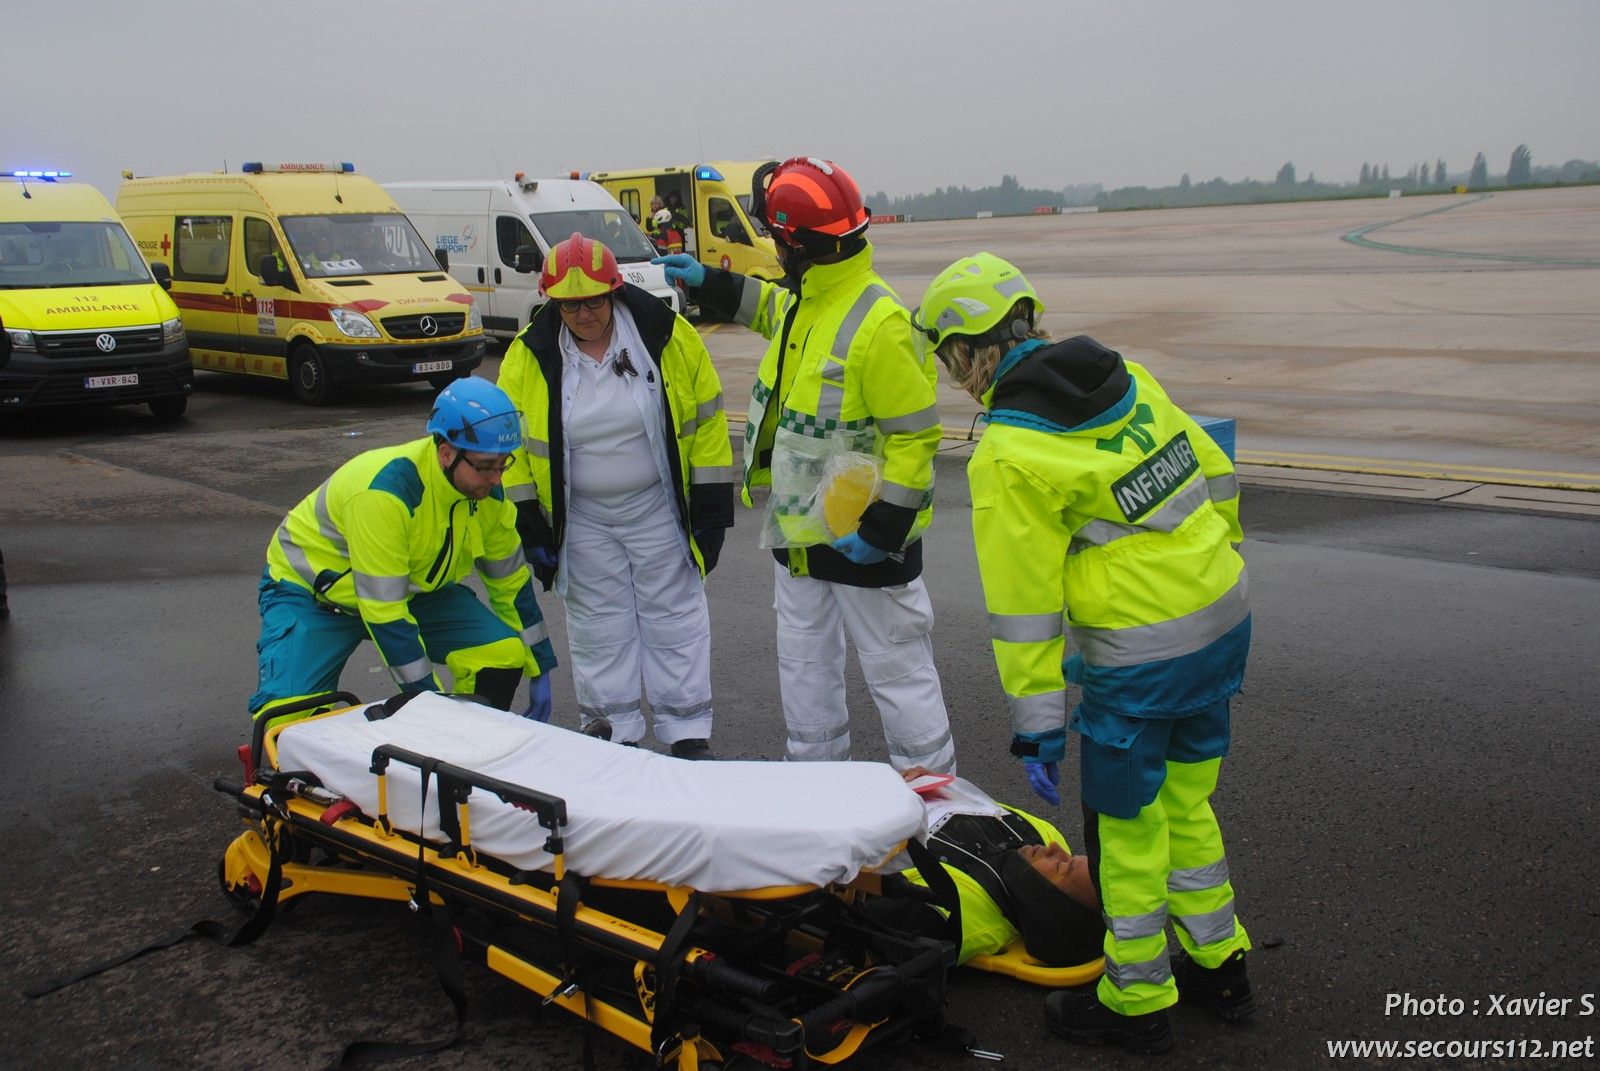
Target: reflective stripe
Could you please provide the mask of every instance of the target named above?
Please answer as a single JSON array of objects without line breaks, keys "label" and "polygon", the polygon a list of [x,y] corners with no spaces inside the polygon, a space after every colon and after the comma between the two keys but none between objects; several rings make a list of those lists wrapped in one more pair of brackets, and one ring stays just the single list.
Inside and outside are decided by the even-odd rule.
[{"label": "reflective stripe", "polygon": [[939,425],[940,420],[936,403],[927,407],[923,410],[890,418],[878,418],[877,422],[880,430],[885,434],[920,432]]},{"label": "reflective stripe", "polygon": [[947,728],[933,740],[919,741],[908,741],[885,734],[888,751],[892,754],[912,758],[920,758],[933,755],[952,743],[952,733]]},{"label": "reflective stripe", "polygon": [[591,719],[598,717],[612,718],[620,714],[635,713],[640,712],[640,701],[636,700],[618,702],[600,706],[584,704],[579,704],[579,710],[586,718]]},{"label": "reflective stripe", "polygon": [[305,552],[291,539],[287,520],[281,524],[277,534],[279,544],[291,568],[303,580],[308,589],[316,591],[315,576]]},{"label": "reflective stripe", "polygon": [[832,362],[824,364],[819,373],[820,377],[824,380],[826,385],[842,387],[845,375],[845,367],[843,363]]},{"label": "reflective stripe", "polygon": [[923,490],[886,481],[882,486],[879,499],[892,505],[913,509],[920,508],[923,496]]},{"label": "reflective stripe", "polygon": [[1103,546],[1118,539],[1150,531],[1173,532],[1209,499],[1209,484],[1193,481],[1137,525],[1099,519],[1088,522],[1073,534],[1068,553],[1075,554],[1089,546]]},{"label": "reflective stripe", "polygon": [[1014,730],[1019,733],[1042,732],[1061,728],[1064,724],[1066,708],[1066,693],[1064,689],[1024,697],[1006,696],[1012,718]]},{"label": "reflective stripe", "polygon": [[538,500],[537,485],[531,483],[517,484],[503,489],[507,500],[514,503]]},{"label": "reflective stripe", "polygon": [[495,560],[480,558],[476,559],[476,566],[479,572],[489,579],[501,580],[509,578],[526,564],[523,553],[519,547],[511,555]]},{"label": "reflective stripe", "polygon": [[383,602],[400,602],[407,598],[411,591],[410,578],[406,575],[380,576],[353,571],[353,577],[357,595],[362,601]]},{"label": "reflective stripe", "polygon": [[1063,636],[1064,621],[1062,612],[1037,614],[1001,614],[989,613],[988,618],[991,637],[1002,642],[1019,643],[1044,642]]},{"label": "reflective stripe", "polygon": [[1104,976],[1116,989],[1126,989],[1131,985],[1141,983],[1162,986],[1172,977],[1167,954],[1164,949],[1160,956],[1150,960],[1128,964],[1122,964],[1107,956],[1104,964]]},{"label": "reflective stripe", "polygon": [[697,717],[701,715],[711,713],[713,705],[711,699],[685,706],[680,706],[660,704],[652,704],[652,710],[656,716],[687,719]]},{"label": "reflective stripe", "polygon": [[523,446],[529,455],[546,459],[551,455],[548,441],[525,437]]},{"label": "reflective stripe", "polygon": [[1170,892],[1197,892],[1218,887],[1229,880],[1229,870],[1226,858],[1224,857],[1212,863],[1198,867],[1174,869],[1168,875],[1168,888]]},{"label": "reflective stripe", "polygon": [[855,337],[873,306],[882,298],[893,298],[892,293],[885,287],[872,283],[863,290],[843,319],[835,336],[831,352],[833,357],[842,364],[847,358]]},{"label": "reflective stripe", "polygon": [[348,556],[348,546],[342,534],[333,522],[327,503],[328,483],[324,482],[319,488],[315,502],[315,510],[319,524],[319,532],[326,539],[343,555]]},{"label": "reflective stripe", "polygon": [[697,467],[691,471],[691,484],[707,484],[730,483],[739,475],[739,470],[731,465],[726,466],[711,466]]},{"label": "reflective stripe", "polygon": [[519,634],[520,638],[525,645],[532,647],[549,639],[548,632],[545,624],[541,622],[523,629]]},{"label": "reflective stripe", "polygon": [[1164,622],[1119,629],[1099,629],[1071,627],[1071,634],[1086,663],[1099,666],[1128,666],[1169,659],[1197,651],[1219,638],[1241,622],[1249,612],[1246,574],[1241,570],[1239,581],[1231,589],[1209,605],[1186,615]]},{"label": "reflective stripe", "polygon": [[843,383],[834,383],[823,379],[819,385],[819,396],[816,416],[820,419],[837,423],[842,422],[842,412],[845,389]]},{"label": "reflective stripe", "polygon": [[696,414],[682,422],[679,433],[680,437],[686,436],[693,433],[702,423],[713,418],[723,407],[723,395],[719,392],[715,397],[698,405]]},{"label": "reflective stripe", "polygon": [[1239,497],[1239,487],[1237,475],[1231,473],[1226,475],[1207,479],[1207,484],[1209,496],[1215,502],[1220,502]]},{"label": "reflective stripe", "polygon": [[1233,936],[1236,928],[1235,923],[1234,901],[1231,897],[1223,906],[1212,911],[1196,915],[1176,915],[1175,919],[1198,945],[1205,946],[1229,939]]},{"label": "reflective stripe", "polygon": [[1107,927],[1111,930],[1115,939],[1119,941],[1130,941],[1157,935],[1163,932],[1168,918],[1168,907],[1163,905],[1154,911],[1139,915],[1119,917],[1106,916]]},{"label": "reflective stripe", "polygon": [[798,730],[792,727],[787,730],[787,735],[790,742],[817,744],[826,743],[846,737],[850,731],[847,723],[841,726],[822,730],[812,731]]},{"label": "reflective stripe", "polygon": [[426,657],[403,665],[389,667],[392,675],[396,682],[402,686],[420,681],[431,679],[432,675],[432,664]]},{"label": "reflective stripe", "polygon": [[756,318],[761,286],[760,282],[752,277],[746,277],[741,294],[739,306],[735,314],[735,321],[744,327],[752,327]]},{"label": "reflective stripe", "polygon": [[[775,325],[778,318],[784,292],[782,288],[774,283],[767,298],[766,317],[769,324]],[[756,286],[759,295],[759,281]]]}]

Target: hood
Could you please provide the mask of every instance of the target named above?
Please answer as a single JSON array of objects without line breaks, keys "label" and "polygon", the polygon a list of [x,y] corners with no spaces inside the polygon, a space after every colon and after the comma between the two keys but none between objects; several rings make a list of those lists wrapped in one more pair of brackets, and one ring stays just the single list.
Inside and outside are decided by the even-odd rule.
[{"label": "hood", "polygon": [[177,308],[168,294],[157,284],[151,282],[84,287],[59,287],[18,290],[0,290],[0,319],[6,327],[41,331],[84,330],[156,324],[178,317]]},{"label": "hood", "polygon": [[1036,341],[1015,346],[1001,362],[989,391],[983,397],[989,421],[1056,433],[1092,432],[1096,438],[1126,421],[1132,412],[1136,386],[1120,354],[1083,335],[1056,342]]},{"label": "hood", "polygon": [[441,270],[420,273],[387,274],[314,279],[307,281],[307,297],[354,310],[376,319],[397,315],[418,315],[430,313],[466,313],[472,304],[471,295],[454,279]]}]

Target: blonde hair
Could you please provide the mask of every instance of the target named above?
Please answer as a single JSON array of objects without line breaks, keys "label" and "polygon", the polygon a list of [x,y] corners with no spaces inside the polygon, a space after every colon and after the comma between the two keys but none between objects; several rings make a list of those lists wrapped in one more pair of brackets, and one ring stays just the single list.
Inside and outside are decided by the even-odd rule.
[{"label": "blonde hair", "polygon": [[996,368],[1006,353],[1020,342],[1030,339],[1050,339],[1048,331],[1035,325],[1023,338],[1001,342],[989,342],[975,347],[970,336],[952,335],[940,346],[939,353],[953,382],[977,400],[988,390]]}]

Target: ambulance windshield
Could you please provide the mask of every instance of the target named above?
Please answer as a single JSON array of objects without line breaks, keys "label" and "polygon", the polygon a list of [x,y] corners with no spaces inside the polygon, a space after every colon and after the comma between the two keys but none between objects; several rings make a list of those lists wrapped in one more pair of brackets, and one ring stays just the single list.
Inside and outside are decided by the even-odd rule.
[{"label": "ambulance windshield", "polygon": [[438,264],[406,216],[399,213],[379,214],[346,214],[282,217],[281,224],[304,274],[309,278],[428,272],[439,271]]},{"label": "ambulance windshield", "polygon": [[575,210],[532,214],[530,219],[548,246],[553,247],[576,232],[606,245],[620,263],[647,261],[657,255],[655,248],[630,215],[624,209]]},{"label": "ambulance windshield", "polygon": [[147,267],[123,228],[118,223],[101,221],[44,222],[0,222],[0,289],[79,287],[149,283],[153,281]]}]

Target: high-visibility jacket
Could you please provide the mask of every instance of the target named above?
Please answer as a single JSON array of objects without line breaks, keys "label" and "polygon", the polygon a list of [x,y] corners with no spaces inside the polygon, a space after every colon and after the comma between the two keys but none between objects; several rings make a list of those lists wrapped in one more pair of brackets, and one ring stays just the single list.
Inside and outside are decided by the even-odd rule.
[{"label": "high-visibility jacket", "polygon": [[921,571],[920,537],[932,518],[933,462],[942,433],[935,397],[936,370],[932,361],[920,360],[912,344],[909,314],[897,296],[873,270],[871,245],[836,263],[813,264],[802,274],[797,288],[712,269],[698,292],[702,305],[725,314],[769,339],[753,389],[747,420],[742,497],[750,505],[752,487],[774,486],[772,508],[781,527],[786,514],[814,500],[823,458],[845,449],[883,457],[882,496],[863,513],[858,534],[876,547],[904,552],[904,559],[860,566],[823,544],[779,548],[773,553],[791,572],[863,587],[882,587],[913,580]]},{"label": "high-visibility jacket", "polygon": [[[662,375],[663,429],[677,444],[667,457],[678,518],[703,573],[705,563],[694,532],[733,526],[732,486],[735,474],[720,381],[700,335],[691,324],[654,295],[627,283],[618,298],[626,304],[641,338]],[[558,310],[547,301],[507,349],[497,382],[524,416],[525,441],[503,478],[507,498],[517,504],[524,543],[557,551],[564,541],[566,525],[566,485],[562,398],[563,360],[559,343],[561,325]]]},{"label": "high-visibility jacket", "polygon": [[344,464],[288,513],[267,549],[268,571],[273,580],[301,585],[330,606],[358,614],[402,690],[439,688],[408,602],[412,596],[458,583],[476,569],[495,614],[530,646],[524,672],[536,677],[556,663],[515,527],[515,510],[499,488],[476,503],[452,486],[439,464],[436,445],[430,437],[362,453]]},{"label": "high-visibility jacket", "polygon": [[1173,718],[1205,711],[1239,690],[1249,638],[1247,579],[1239,544],[1238,482],[1227,456],[1191,418],[1171,402],[1150,373],[1084,335],[1057,343],[1025,342],[1006,355],[985,398],[990,424],[968,465],[975,537],[996,659],[1018,736],[1032,737],[1062,729],[1066,714],[1063,658],[1065,625],[1078,651],[1066,671],[1082,688],[1082,712],[1136,718]]}]

